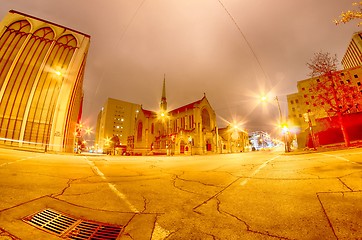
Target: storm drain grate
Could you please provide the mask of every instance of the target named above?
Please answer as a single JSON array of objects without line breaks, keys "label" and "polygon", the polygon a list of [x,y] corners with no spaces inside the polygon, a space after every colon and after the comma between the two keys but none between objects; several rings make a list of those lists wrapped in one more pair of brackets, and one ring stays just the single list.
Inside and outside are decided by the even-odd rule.
[{"label": "storm drain grate", "polygon": [[80,219],[75,218],[58,212],[51,209],[46,209],[42,211],[24,218],[23,221],[47,232],[52,233],[64,238],[69,239],[80,240],[95,239],[93,240],[101,239],[108,240],[117,239],[121,232],[122,227],[103,223],[88,221]]}]

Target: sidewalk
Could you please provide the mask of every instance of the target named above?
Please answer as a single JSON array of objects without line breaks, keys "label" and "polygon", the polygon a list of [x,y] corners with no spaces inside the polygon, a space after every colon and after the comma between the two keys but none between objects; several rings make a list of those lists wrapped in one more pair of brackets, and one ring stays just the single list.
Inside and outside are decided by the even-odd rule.
[{"label": "sidewalk", "polygon": [[299,149],[295,149],[290,152],[284,153],[290,155],[305,154],[319,152],[323,152],[341,150],[345,150],[358,148],[362,148],[362,141],[358,140],[360,141],[355,141],[351,142],[349,147],[346,147],[344,143],[338,143],[334,144],[326,145],[321,146],[316,149],[310,148]]}]

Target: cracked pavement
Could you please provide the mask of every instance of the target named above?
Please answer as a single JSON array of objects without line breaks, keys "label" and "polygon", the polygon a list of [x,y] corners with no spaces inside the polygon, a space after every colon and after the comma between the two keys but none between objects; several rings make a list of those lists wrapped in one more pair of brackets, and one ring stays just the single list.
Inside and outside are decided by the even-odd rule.
[{"label": "cracked pavement", "polygon": [[235,154],[196,156],[154,156],[142,157],[52,154],[37,153],[4,149],[0,149],[0,239],[61,239],[56,235],[40,230],[21,220],[25,217],[48,208],[82,219],[121,226],[122,230],[119,239],[270,239],[362,239],[362,149],[356,149],[304,154],[285,154],[281,152],[255,152]]}]

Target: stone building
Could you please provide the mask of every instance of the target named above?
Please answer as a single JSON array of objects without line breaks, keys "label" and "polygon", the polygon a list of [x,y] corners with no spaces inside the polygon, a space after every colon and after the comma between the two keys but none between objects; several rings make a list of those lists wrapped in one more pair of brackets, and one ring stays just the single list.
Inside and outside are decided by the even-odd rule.
[{"label": "stone building", "polygon": [[15,11],[11,10],[0,23],[0,145],[9,147],[24,148],[42,151],[72,152],[74,145],[76,124],[80,120],[83,95],[83,80],[87,54],[90,42],[90,36],[72,29]]},{"label": "stone building", "polygon": [[220,154],[221,153],[232,153],[247,152],[251,150],[251,148],[249,140],[249,136],[247,132],[243,130],[238,129],[237,127],[233,127],[229,125],[227,127],[218,129]]},{"label": "stone building", "polygon": [[201,99],[173,110],[167,110],[166,89],[164,80],[163,85],[160,108],[158,112],[147,110],[142,108],[136,118],[135,133],[133,140],[129,141],[129,145],[133,145],[131,151],[135,154],[140,154],[144,155],[148,154],[189,155],[197,154],[218,153],[218,148],[217,144],[218,140],[218,136],[216,119],[216,115],[205,95]]}]

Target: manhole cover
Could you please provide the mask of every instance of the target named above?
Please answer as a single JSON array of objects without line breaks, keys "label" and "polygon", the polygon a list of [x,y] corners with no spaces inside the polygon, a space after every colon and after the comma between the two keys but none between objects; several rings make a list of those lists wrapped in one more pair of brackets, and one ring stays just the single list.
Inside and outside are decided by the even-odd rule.
[{"label": "manhole cover", "polygon": [[56,211],[51,209],[45,209],[45,210],[23,218],[23,221],[45,231],[59,236],[68,239],[84,240],[89,239],[102,239],[106,240],[117,239],[121,232],[122,227],[103,223],[79,219]]}]

